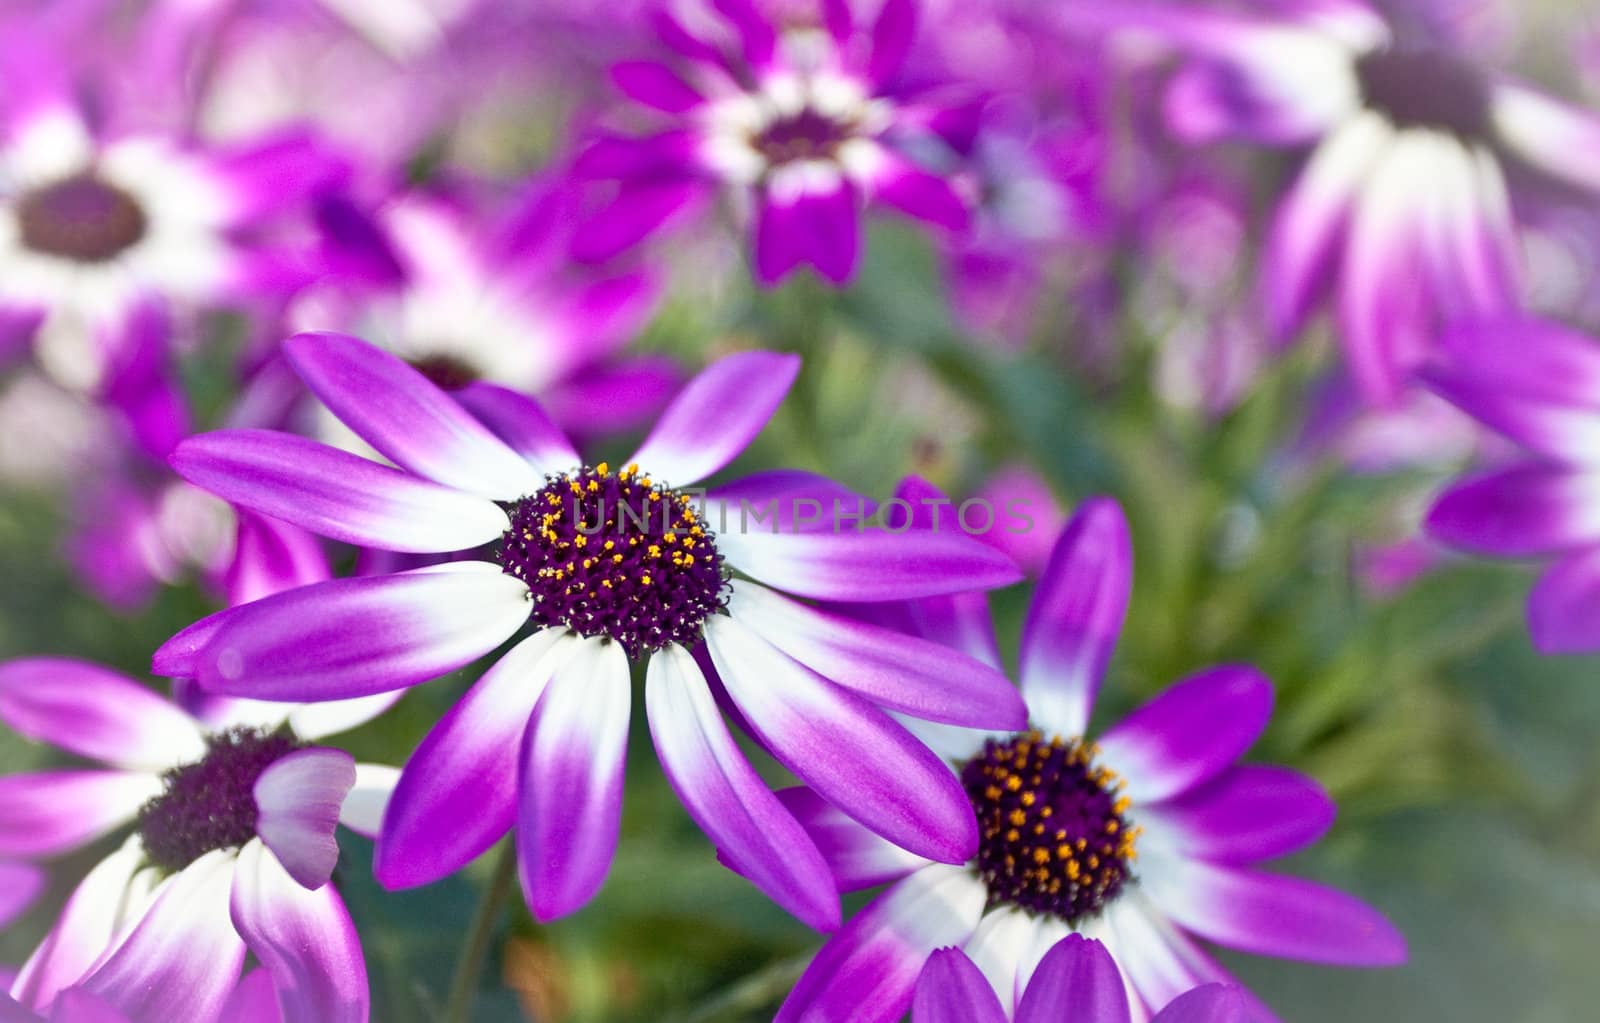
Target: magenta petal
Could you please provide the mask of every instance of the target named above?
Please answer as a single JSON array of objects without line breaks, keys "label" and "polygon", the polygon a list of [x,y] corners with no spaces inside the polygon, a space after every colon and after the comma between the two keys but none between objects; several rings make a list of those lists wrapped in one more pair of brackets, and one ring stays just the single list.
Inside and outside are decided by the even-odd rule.
[{"label": "magenta petal", "polygon": [[777,40],[776,29],[752,0],[713,0],[713,5],[739,36],[745,61],[757,70],[764,67],[772,60]]},{"label": "magenta petal", "polygon": [[544,483],[540,474],[423,375],[393,355],[355,338],[331,332],[298,334],[284,343],[284,352],[300,377],[340,420],[394,463],[442,485],[497,500],[513,500],[537,491]]},{"label": "magenta petal", "polygon": [[928,720],[977,728],[1020,730],[1027,726],[1029,708],[1002,672],[944,646],[793,602],[757,584],[734,584],[728,612],[792,658],[843,688],[856,692],[879,705]]},{"label": "magenta petal", "polygon": [[245,974],[224,1007],[221,1018],[229,1023],[284,1023],[270,973],[265,968],[257,967]]},{"label": "magenta petal", "polygon": [[195,657],[195,676],[202,688],[222,694],[271,700],[310,701],[350,698],[398,689],[435,678],[491,651],[518,630],[528,618],[527,587],[490,564],[461,562],[426,570],[383,576],[336,580],[288,591],[235,609]]},{"label": "magenta petal", "polygon": [[240,852],[231,891],[230,908],[231,922],[250,950],[271,975],[284,1020],[335,1023],[367,1023],[369,998],[366,968],[359,938],[344,904],[331,884],[309,891],[259,842],[250,842]]},{"label": "magenta petal", "polygon": [[[105,999],[79,988],[70,988],[63,991],[54,1004],[50,1017],[52,1023],[130,1023],[129,1017]],[[27,1013],[14,1017],[20,1021],[34,1022],[40,1018]],[[12,1019],[0,1011],[0,1021]]]},{"label": "magenta petal", "polygon": [[512,390],[483,382],[476,382],[456,393],[456,400],[541,473],[554,474],[578,468],[582,461],[563,432],[536,401]]},{"label": "magenta petal", "polygon": [[356,780],[355,759],[343,751],[325,748],[309,748],[292,753],[271,764],[256,781],[253,793],[258,812],[257,835],[294,880],[307,889],[318,889],[330,879],[339,854],[335,833],[343,803]]},{"label": "magenta petal", "polygon": [[1038,964],[1018,1005],[1015,1023],[1057,1023],[1063,1007],[1071,1005],[1075,1014],[1095,1023],[1129,1023],[1131,1016],[1122,976],[1115,962],[1101,943],[1073,933],[1054,945]]},{"label": "magenta petal", "polygon": [[70,769],[0,776],[0,855],[25,857],[48,856],[74,849],[133,819],[144,802],[161,793],[161,783],[154,773]]},{"label": "magenta petal", "polygon": [[693,656],[678,646],[670,646],[652,655],[647,676],[646,701],[649,724],[661,765],[685,809],[737,870],[788,912],[815,929],[826,931],[838,928],[840,917],[838,894],[826,860],[806,832],[764,784],[729,733],[719,709]]},{"label": "magenta petal", "polygon": [[46,877],[42,870],[29,864],[0,861],[0,927],[4,927],[28,908],[44,888]]},{"label": "magenta petal", "polygon": [[738,570],[774,588],[814,599],[850,602],[905,600],[1008,585],[1021,580],[1021,572],[1007,556],[969,536],[956,533],[915,530],[900,533],[874,529],[833,533],[779,534],[751,531],[719,535],[719,550]]},{"label": "magenta petal", "polygon": [[1152,1019],[1152,1023],[1246,1023],[1246,1003],[1237,987],[1213,983],[1194,989],[1178,997]]},{"label": "magenta petal", "polygon": [[725,356],[698,374],[668,406],[647,438],[631,459],[644,473],[677,487],[688,486],[710,475],[736,458],[766,425],[789,390],[801,367],[798,356],[758,351]]},{"label": "magenta petal", "polygon": [[917,13],[916,0],[884,0],[872,30],[872,53],[868,68],[868,78],[880,86],[890,81],[899,71],[910,51],[916,31]]},{"label": "magenta petal", "polygon": [[238,520],[234,555],[224,576],[229,605],[246,603],[281,591],[331,578],[332,571],[320,542],[307,531],[279,520],[240,509],[237,514]]},{"label": "magenta petal", "polygon": [[715,194],[711,184],[701,179],[674,179],[628,182],[615,199],[588,218],[577,233],[571,247],[572,258],[585,263],[604,263],[622,254],[655,232],[705,206]]},{"label": "magenta petal", "polygon": [[[1136,891],[1111,906],[1108,917],[1122,969],[1143,1002],[1150,1007],[1164,1007],[1188,991],[1208,983],[1220,983],[1236,988],[1245,1006],[1245,1019],[1252,1023],[1282,1023],[1274,1012],[1246,989],[1239,988],[1236,980],[1186,933],[1153,906],[1150,896],[1142,891]],[[1137,954],[1125,954],[1124,950],[1137,950]]]},{"label": "magenta petal", "polygon": [[631,701],[631,679],[627,659],[618,643],[584,638],[575,654],[555,672],[538,704],[523,740],[520,769],[520,798],[517,821],[520,878],[531,912],[544,923],[582,908],[602,886],[615,852],[619,829]]},{"label": "magenta petal", "polygon": [[984,887],[962,867],[940,866],[926,867],[883,892],[829,939],[817,954],[776,1015],[774,1023],[811,1023],[815,1021],[849,1020],[853,1023],[891,1023],[902,1018],[911,1006],[915,987],[929,957],[937,948],[962,945],[972,933],[984,909]]},{"label": "magenta petal", "polygon": [[764,286],[774,286],[802,263],[807,252],[803,232],[805,228],[798,206],[791,202],[775,202],[769,197],[761,197],[758,202],[754,231],[755,261],[758,282]]},{"label": "magenta petal", "polygon": [[152,657],[152,674],[175,679],[191,680],[197,676],[200,653],[222,627],[235,618],[240,608],[231,607],[207,616],[181,630],[159,647]]},{"label": "magenta petal", "polygon": [[877,886],[901,878],[928,864],[927,859],[900,847],[851,818],[806,787],[800,786],[781,790],[775,794],[785,808],[803,827],[825,859],[839,891],[848,892]]},{"label": "magenta petal", "polygon": [[1151,838],[1170,845],[1176,854],[1229,863],[1246,863],[1284,856],[1304,848],[1321,838],[1332,824],[1336,810],[1334,802],[1315,781],[1289,769],[1263,765],[1243,765],[1232,768],[1208,782],[1168,801],[1140,806],[1137,811]]},{"label": "magenta petal", "polygon": [[1249,666],[1224,666],[1206,670],[1176,684],[1122,720],[1102,737],[1099,746],[1105,762],[1124,778],[1127,793],[1136,803],[1153,802],[1176,795],[1221,773],[1255,742],[1270,719],[1273,697],[1270,681]]},{"label": "magenta petal", "polygon": [[1116,501],[1098,497],[1085,502],[1074,515],[1057,542],[1028,612],[1020,647],[1020,680],[1033,720],[1049,731],[1065,736],[1082,735],[1086,732],[1094,701],[1124,621],[1131,592],[1133,553],[1126,519]]},{"label": "magenta petal", "polygon": [[703,96],[667,66],[654,61],[625,61],[612,66],[610,70],[611,79],[623,93],[637,102],[669,114],[684,114],[702,105],[706,101]]},{"label": "magenta petal", "polygon": [[119,766],[164,769],[183,760],[196,759],[205,751],[198,724],[177,706],[130,678],[92,663],[69,658],[39,657],[18,659],[0,664],[0,719],[20,734],[92,759]]},{"label": "magenta petal", "polygon": [[497,538],[509,525],[504,513],[490,501],[454,490],[313,441],[273,430],[225,430],[186,439],[170,459],[175,470],[189,482],[235,504],[331,538],[387,550],[432,553],[468,549]]},{"label": "magenta petal", "polygon": [[1504,556],[1526,556],[1556,553],[1600,541],[1600,470],[1581,470],[1546,464],[1521,464],[1454,484],[1439,497],[1427,515],[1427,530],[1435,540],[1467,551]]},{"label": "magenta petal", "polygon": [[50,932],[22,968],[11,990],[23,1003],[37,1007],[48,1005],[63,988],[78,981],[111,945],[127,889],[135,873],[145,866],[145,853],[137,841],[131,840],[92,868],[67,901]]},{"label": "magenta petal", "polygon": [[234,854],[213,850],[171,877],[125,939],[82,982],[82,986],[124,1011],[133,1023],[171,1023],[176,1020],[214,1021],[236,983],[246,950],[234,928],[227,909],[233,876]]},{"label": "magenta petal", "polygon": [[1333,965],[1378,967],[1402,965],[1407,959],[1406,941],[1383,915],[1357,898],[1305,879],[1246,870],[1173,857],[1162,857],[1159,869],[1152,863],[1141,875],[1152,899],[1178,924],[1204,938],[1241,951]]},{"label": "magenta petal", "polygon": [[546,628],[523,641],[501,658],[432,729],[406,764],[385,811],[374,860],[374,875],[386,888],[401,889],[434,882],[460,869],[499,840],[514,825],[519,751],[530,718],[552,671],[575,650],[576,639],[568,639],[555,651],[563,632]]},{"label": "magenta petal", "polygon": [[963,952],[955,948],[944,948],[936,951],[929,957],[918,980],[911,1010],[911,1023],[1007,1023],[1006,1015],[994,990],[986,978]]},{"label": "magenta petal", "polygon": [[963,863],[978,848],[976,822],[963,788],[948,766],[906,730],[864,699],[836,686],[785,655],[734,619],[718,616],[706,622],[707,645],[723,685],[752,730],[777,759],[829,801],[866,826],[904,848],[942,862]]},{"label": "magenta petal", "polygon": [[953,232],[962,232],[968,227],[970,216],[967,204],[947,179],[922,168],[889,150],[883,150],[884,165],[875,175],[869,189],[874,199],[897,209],[910,216]]},{"label": "magenta petal", "polygon": [[1600,648],[1600,546],[1566,556],[1547,570],[1530,596],[1528,606],[1529,629],[1535,646],[1544,654],[1568,654],[1589,652]]}]

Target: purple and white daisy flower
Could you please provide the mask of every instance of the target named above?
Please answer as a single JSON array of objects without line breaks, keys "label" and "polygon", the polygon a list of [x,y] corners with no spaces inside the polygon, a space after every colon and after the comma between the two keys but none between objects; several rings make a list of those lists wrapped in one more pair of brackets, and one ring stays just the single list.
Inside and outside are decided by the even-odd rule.
[{"label": "purple and white daisy flower", "polygon": [[[1124,983],[1114,960],[1101,942],[1070,933],[1044,954],[1012,1012],[1003,1007],[983,972],[960,949],[948,948],[934,952],[920,976],[911,1012],[913,1023],[1058,1023],[1069,1008],[1075,1023],[1130,1023],[1133,1017]],[[1235,988],[1212,982],[1178,996],[1153,1018],[1152,1023],[1244,1023],[1244,1003]]]},{"label": "purple and white daisy flower", "polygon": [[[1099,498],[1083,505],[1063,532],[1024,626],[1020,671],[1031,727],[1014,733],[923,727],[920,734],[949,757],[982,833],[977,854],[964,866],[930,862],[868,831],[802,787],[779,793],[810,830],[844,890],[890,885],[824,945],[777,1015],[778,1023],[894,1021],[906,1011],[927,958],[940,946],[961,946],[983,972],[1007,1013],[1014,1013],[1044,952],[1073,931],[1103,941],[1116,958],[1136,1019],[1143,1021],[1199,984],[1233,981],[1196,941],[1197,936],[1242,951],[1349,966],[1395,965],[1405,960],[1405,942],[1381,914],[1348,895],[1309,881],[1256,870],[1253,864],[1307,847],[1322,835],[1332,821],[1335,806],[1314,781],[1282,768],[1235,764],[1269,721],[1271,684],[1249,666],[1214,667],[1178,683],[1091,742],[1086,736],[1092,705],[1126,611],[1133,562],[1126,523],[1116,503]],[[1000,664],[982,595],[922,602],[906,620],[928,634],[955,637],[961,651],[990,664]],[[1259,1000],[1241,990],[1251,1021],[1277,1019]]]},{"label": "purple and white daisy flower", "polygon": [[340,822],[370,837],[375,831],[397,772],[379,765],[358,765],[348,754],[307,741],[367,720],[392,702],[385,698],[310,706],[211,703],[198,718],[117,672],[89,663],[59,658],[30,658],[0,664],[0,719],[23,734],[103,764],[100,768],[67,768],[0,777],[0,854],[40,859],[69,852],[131,823],[133,831],[122,845],[89,872],[10,988],[12,996],[33,1010],[48,1011],[64,989],[77,986],[110,1002],[136,1023],[220,1020],[248,950],[269,970],[285,1019],[366,1020],[368,997],[363,955],[349,915],[329,881],[339,854],[333,831]]},{"label": "purple and white daisy flower", "polygon": [[1167,122],[1194,143],[1236,138],[1278,146],[1315,146],[1301,175],[1280,206],[1264,258],[1264,295],[1271,327],[1285,340],[1296,335],[1325,293],[1335,296],[1341,337],[1353,374],[1370,398],[1393,401],[1410,373],[1427,357],[1439,326],[1512,312],[1519,302],[1520,241],[1506,182],[1507,165],[1524,165],[1576,186],[1600,190],[1600,116],[1562,103],[1445,48],[1414,43],[1396,33],[1362,0],[1294,0],[1269,16],[1149,4],[1068,13],[1071,23],[1145,28],[1196,58],[1178,71],[1166,98]]},{"label": "purple and white daisy flower", "polygon": [[950,231],[963,231],[968,221],[967,205],[945,174],[926,161],[944,150],[935,129],[953,110],[929,87],[910,92],[897,80],[916,31],[918,0],[885,0],[872,25],[857,25],[849,0],[821,0],[816,22],[785,22],[771,16],[754,0],[717,0],[716,19],[706,18],[709,37],[697,35],[662,9],[655,13],[662,44],[674,52],[677,67],[655,61],[624,62],[611,69],[617,88],[671,126],[645,137],[611,133],[593,142],[577,159],[576,173],[583,178],[618,182],[615,198],[597,212],[581,234],[574,253],[583,260],[605,260],[624,250],[689,208],[701,208],[718,190],[731,189],[736,201],[751,208],[757,279],[771,286],[804,264],[835,285],[851,280],[859,261],[862,211],[868,204],[887,207]]},{"label": "purple and white daisy flower", "polygon": [[1459,550],[1486,556],[1555,559],[1529,597],[1528,624],[1535,647],[1546,653],[1576,653],[1600,650],[1600,449],[1600,342],[1549,321],[1525,319],[1481,324],[1454,330],[1443,343],[1451,354],[1426,368],[1421,377],[1435,392],[1525,449],[1497,468],[1453,484],[1438,497],[1427,516],[1427,531],[1434,539]]},{"label": "purple and white daisy flower", "polygon": [[[339,699],[395,691],[467,665],[532,626],[428,735],[406,766],[384,820],[374,870],[393,889],[437,881],[481,854],[515,826],[524,892],[535,914],[545,921],[581,907],[602,885],[616,846],[632,695],[629,661],[647,658],[646,707],[656,750],[686,809],[729,860],[786,909],[821,929],[839,923],[837,891],[820,852],[746,761],[724,722],[718,699],[724,695],[749,731],[782,763],[853,817],[937,862],[964,862],[978,843],[960,783],[889,712],[976,727],[1020,727],[1024,709],[999,671],[920,640],[811,608],[780,594],[835,601],[887,601],[1009,584],[1021,574],[1003,555],[958,532],[829,529],[835,518],[805,512],[863,501],[827,479],[796,471],[759,474],[710,490],[701,506],[683,489],[724,467],[747,445],[776,409],[799,369],[797,357],[756,351],[727,357],[701,373],[674,399],[625,469],[585,464],[536,403],[482,382],[448,395],[398,358],[351,337],[309,333],[285,342],[286,358],[327,406],[397,469],[285,433],[223,430],[181,444],[173,464],[190,481],[237,504],[337,539],[385,550],[430,554],[482,550],[481,555],[415,570],[311,585],[222,612],[180,633],[156,654],[158,673],[195,679],[207,691],[270,700]],[[721,685],[714,689],[694,652],[703,641]],[[746,529],[741,509],[754,506],[773,517]]]}]

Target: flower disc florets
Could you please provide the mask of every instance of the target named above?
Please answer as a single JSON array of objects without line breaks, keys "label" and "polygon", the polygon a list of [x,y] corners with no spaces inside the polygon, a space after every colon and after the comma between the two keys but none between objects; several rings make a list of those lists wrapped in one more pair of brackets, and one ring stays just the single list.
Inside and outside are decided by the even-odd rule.
[{"label": "flower disc florets", "polygon": [[1467,139],[1483,138],[1489,131],[1491,98],[1488,81],[1478,69],[1461,58],[1441,50],[1419,49],[1388,49],[1367,54],[1358,61],[1357,70],[1365,105],[1386,115],[1398,127],[1432,128],[1447,131]]},{"label": "flower disc florets", "polygon": [[266,769],[280,759],[307,746],[286,729],[274,731],[241,727],[208,737],[206,754],[198,761],[174,768],[162,775],[164,791],[140,808],[136,825],[150,863],[167,871],[179,871],[209,851],[240,847],[255,837],[258,813],[253,787]]},{"label": "flower disc florets", "polygon": [[510,508],[511,529],[504,535],[497,557],[505,572],[525,582],[532,592],[532,621],[541,626],[565,626],[586,637],[607,636],[621,644],[631,658],[673,643],[690,644],[698,641],[705,619],[725,606],[726,576],[713,534],[702,523],[690,496],[656,484],[632,465],[614,474],[605,463],[549,478],[545,487]]},{"label": "flower disc florets", "polygon": [[979,821],[980,843],[976,867],[988,889],[991,905],[1010,904],[1034,913],[1048,913],[1071,923],[1094,915],[1112,901],[1130,877],[1137,831],[1123,818],[1130,801],[1119,793],[1120,781],[1114,772],[1093,763],[1094,749],[1076,740],[1044,739],[1039,732],[1027,732],[1003,741],[990,739],[981,752],[962,767],[961,779]]},{"label": "flower disc florets", "polygon": [[110,261],[145,237],[148,218],[134,196],[88,172],[49,183],[21,196],[16,211],[20,240],[25,247],[33,251],[81,263],[98,263]]}]

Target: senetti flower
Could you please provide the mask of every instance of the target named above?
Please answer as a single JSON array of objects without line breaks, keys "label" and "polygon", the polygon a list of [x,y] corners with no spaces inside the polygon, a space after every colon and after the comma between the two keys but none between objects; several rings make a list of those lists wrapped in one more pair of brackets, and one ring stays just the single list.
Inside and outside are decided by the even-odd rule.
[{"label": "senetti flower", "polygon": [[313,745],[309,740],[368,719],[389,701],[295,707],[241,703],[212,705],[197,718],[124,676],[93,664],[57,658],[32,658],[0,664],[0,718],[20,732],[105,765],[96,769],[73,768],[0,777],[0,855],[35,858],[63,854],[131,823],[132,834],[88,873],[11,987],[11,996],[34,1010],[49,1012],[65,988],[81,988],[113,1005],[135,1023],[223,1020],[248,950],[267,968],[285,1019],[366,1020],[368,999],[363,953],[345,907],[328,881],[339,857],[333,831],[340,822],[370,836],[394,779],[392,768],[356,764],[345,752]]},{"label": "senetti flower", "polygon": [[[821,854],[736,748],[695,651],[703,642],[726,696],[764,747],[846,813],[936,861],[964,862],[977,845],[977,831],[958,780],[885,709],[954,724],[1022,721],[1022,708],[997,671],[926,642],[810,608],[780,594],[841,601],[880,601],[1008,584],[1020,575],[1004,556],[957,532],[804,528],[802,499],[825,508],[854,495],[806,472],[762,473],[710,491],[701,507],[684,489],[732,461],[773,413],[799,369],[797,358],[758,351],[727,357],[692,380],[667,408],[635,456],[618,466],[584,463],[537,405],[513,392],[478,383],[449,396],[399,359],[351,337],[301,334],[285,343],[287,356],[311,391],[398,470],[284,433],[232,430],[194,438],[179,447],[173,463],[184,477],[234,503],[338,539],[402,553],[482,552],[415,571],[315,584],[228,610],[177,635],[157,656],[158,672],[191,678],[211,692],[267,699],[338,699],[394,691],[460,668],[529,629],[424,740],[405,768],[380,834],[374,870],[390,888],[430,883],[462,867],[516,825],[523,889],[536,916],[547,920],[581,907],[601,886],[617,843],[624,758],[632,705],[629,662],[648,659],[645,702],[656,750],[681,800],[728,860],[785,908],[820,928],[838,923],[837,894]],[[768,526],[740,527],[741,501],[768,506]]]},{"label": "senetti flower", "polygon": [[[1112,957],[1101,942],[1071,933],[1045,953],[1020,997],[1014,1015],[1004,1008],[982,971],[960,949],[944,948],[931,955],[918,983],[911,1013],[912,1023],[1058,1023],[1065,1018],[1078,1023],[1130,1023],[1133,1017],[1122,978]],[[1204,985],[1179,996],[1154,1017],[1153,1023],[1244,1023],[1244,1004],[1236,989],[1216,983]]]},{"label": "senetti flower", "polygon": [[717,189],[731,189],[751,206],[757,278],[773,285],[804,264],[835,285],[851,280],[859,260],[862,209],[869,204],[886,206],[950,231],[964,230],[968,216],[965,203],[947,178],[919,158],[943,151],[933,127],[951,114],[926,92],[916,96],[898,87],[897,78],[916,32],[916,0],[886,0],[871,26],[857,25],[848,0],[821,0],[818,22],[774,21],[752,0],[723,0],[715,4],[722,32],[711,40],[693,34],[663,11],[656,16],[663,44],[675,52],[677,66],[651,61],[621,63],[612,70],[614,83],[638,104],[669,120],[670,127],[646,138],[613,135],[596,140],[576,161],[579,176],[619,182],[616,198],[588,224],[576,252],[583,259],[605,259],[630,246],[687,207],[702,205]]},{"label": "senetti flower", "polygon": [[1458,550],[1498,557],[1555,559],[1528,599],[1528,621],[1534,644],[1545,653],[1573,653],[1600,650],[1600,455],[1593,441],[1600,432],[1600,345],[1593,339],[1548,321],[1512,320],[1461,328],[1444,342],[1452,354],[1425,369],[1423,379],[1433,390],[1525,450],[1500,467],[1452,485],[1439,496],[1426,518],[1430,536]]},{"label": "senetti flower", "polygon": [[1168,95],[1167,120],[1181,136],[1199,142],[1235,137],[1270,145],[1315,147],[1300,177],[1281,204],[1263,261],[1265,298],[1271,326],[1285,339],[1295,335],[1325,292],[1335,294],[1342,341],[1354,375],[1370,398],[1390,402],[1429,352],[1437,327],[1507,313],[1519,302],[1520,242],[1506,184],[1506,167],[1521,165],[1587,189],[1600,187],[1600,119],[1488,70],[1451,50],[1402,39],[1361,0],[1298,0],[1283,17],[1259,17],[1184,6],[1120,5],[1115,12],[1072,11],[1071,22],[1138,26],[1172,42],[1196,59],[1180,71]]},{"label": "senetti flower", "polygon": [[[1326,831],[1335,809],[1315,782],[1283,769],[1234,763],[1263,730],[1271,711],[1271,684],[1247,666],[1217,667],[1181,681],[1097,738],[1085,737],[1092,705],[1125,611],[1132,572],[1127,528],[1118,506],[1104,499],[1085,503],[1062,534],[1024,626],[1020,671],[1031,720],[1026,730],[1001,732],[921,729],[930,742],[948,754],[981,833],[977,854],[963,866],[929,862],[874,835],[801,788],[782,793],[828,857],[842,890],[890,885],[824,945],[777,1015],[779,1023],[896,1020],[911,1006],[914,985],[932,951],[943,946],[961,947],[981,969],[1008,1015],[1016,1013],[1043,952],[1074,931],[1101,940],[1115,956],[1137,1018],[1143,1021],[1195,986],[1230,979],[1194,939],[1203,938],[1243,951],[1342,965],[1395,965],[1406,957],[1403,940],[1380,914],[1353,898],[1308,881],[1260,871],[1253,864],[1304,848]],[[983,600],[925,602],[911,617],[959,641],[968,654],[998,665]],[[1276,1019],[1262,1003],[1241,991],[1251,1021]]]}]

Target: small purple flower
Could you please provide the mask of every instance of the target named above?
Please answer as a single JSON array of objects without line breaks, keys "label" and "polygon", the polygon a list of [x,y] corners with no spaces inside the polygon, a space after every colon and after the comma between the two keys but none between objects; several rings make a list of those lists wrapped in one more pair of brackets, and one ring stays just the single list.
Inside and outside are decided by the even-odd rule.
[{"label": "small purple flower", "polygon": [[34,1010],[49,1011],[67,988],[80,988],[113,1005],[135,1023],[232,1019],[221,1012],[234,990],[248,950],[266,967],[286,1019],[365,1021],[368,998],[363,955],[348,914],[329,880],[337,860],[336,824],[372,836],[394,782],[395,769],[357,763],[342,751],[311,745],[308,739],[353,726],[387,707],[390,699],[310,706],[213,703],[204,718],[192,716],[132,680],[94,664],[57,658],[31,658],[0,664],[0,718],[17,731],[105,765],[0,777],[0,855],[32,858],[57,856],[130,824],[134,831],[119,848],[90,871],[11,987],[11,996]]},{"label": "small purple flower", "polygon": [[[859,531],[819,511],[841,505],[870,515],[862,499],[820,476],[788,471],[761,473],[711,490],[699,506],[684,489],[735,459],[776,409],[800,368],[797,358],[758,351],[723,358],[686,385],[624,468],[585,464],[536,403],[482,382],[448,395],[398,358],[350,337],[310,333],[285,342],[286,358],[329,409],[399,470],[285,433],[228,430],[185,441],[173,458],[180,475],[237,504],[346,542],[406,553],[482,552],[418,570],[310,585],[223,612],[186,629],[157,652],[156,670],[221,694],[271,699],[337,699],[398,691],[474,662],[531,624],[533,632],[508,651],[424,740],[405,768],[379,837],[374,871],[391,889],[430,883],[458,870],[516,826],[524,892],[535,914],[544,921],[578,909],[602,886],[616,845],[632,698],[629,662],[647,657],[646,706],[656,750],[684,806],[736,867],[784,907],[820,929],[838,924],[838,896],[821,854],[740,753],[718,707],[723,694],[774,757],[851,815],[936,861],[964,862],[978,839],[960,784],[888,711],[956,724],[1017,727],[1024,710],[999,672],[928,643],[811,608],[780,594],[839,601],[886,601],[1008,584],[1020,575],[1006,557],[955,531]],[[713,688],[694,652],[703,641],[721,686]],[[744,508],[770,517],[749,527]]]},{"label": "small purple flower", "polygon": [[670,125],[646,138],[612,133],[595,140],[577,159],[576,172],[587,179],[618,182],[616,197],[593,216],[575,250],[580,259],[604,260],[627,248],[690,208],[701,207],[721,188],[730,188],[751,207],[757,276],[762,284],[773,285],[804,264],[835,285],[851,280],[859,262],[861,210],[869,204],[886,206],[953,232],[966,228],[967,206],[948,178],[927,161],[945,151],[935,129],[952,111],[927,88],[911,93],[897,80],[916,31],[917,0],[886,0],[872,25],[857,25],[848,0],[821,0],[815,22],[772,18],[755,0],[719,0],[710,38],[695,34],[662,9],[655,15],[662,44],[674,52],[676,66],[653,61],[624,62],[611,69],[616,87]]},{"label": "small purple flower", "polygon": [[[1134,1019],[1124,979],[1102,942],[1071,933],[1044,954],[1017,1003],[1014,1015],[1003,1007],[982,971],[960,949],[946,948],[932,953],[918,983],[911,1014],[914,1023],[1059,1023],[1068,1010],[1074,1023],[1130,1023]],[[1244,1003],[1236,988],[1214,983],[1203,985],[1177,997],[1152,1019],[1151,1023],[1244,1023]]]},{"label": "small purple flower", "polygon": [[1264,295],[1272,329],[1283,339],[1296,335],[1323,295],[1333,292],[1350,370],[1369,398],[1394,401],[1408,375],[1426,358],[1438,326],[1508,313],[1519,303],[1520,241],[1505,178],[1505,166],[1518,163],[1580,187],[1600,190],[1600,118],[1481,67],[1448,49],[1417,46],[1396,38],[1381,17],[1359,0],[1292,0],[1278,18],[1146,3],[1076,10],[1064,16],[1071,23],[1146,29],[1194,58],[1179,70],[1167,94],[1166,119],[1178,134],[1195,143],[1235,137],[1270,145],[1315,147],[1297,182],[1281,203],[1264,258]]},{"label": "small purple flower", "polygon": [[[1254,864],[1302,849],[1321,837],[1333,819],[1334,804],[1313,781],[1287,769],[1235,763],[1264,729],[1271,712],[1272,686],[1248,666],[1219,666],[1181,681],[1091,742],[1085,734],[1095,696],[1126,611],[1133,560],[1126,524],[1116,504],[1099,498],[1085,503],[1062,534],[1024,625],[1020,671],[1032,727],[1019,733],[918,726],[918,732],[952,761],[982,833],[977,854],[963,866],[933,863],[875,835],[800,787],[780,794],[805,823],[835,871],[841,890],[890,886],[827,941],[780,1011],[777,1022],[893,1021],[906,1011],[927,958],[942,945],[962,947],[989,981],[1007,1014],[1016,1010],[1045,951],[1073,931],[1097,938],[1111,949],[1137,1007],[1152,1014],[1199,984],[1232,981],[1195,939],[1200,937],[1241,951],[1349,966],[1395,965],[1405,960],[1405,942],[1381,914],[1348,895],[1311,882],[1255,869]],[[1000,664],[982,595],[923,601],[908,618],[920,632],[948,637],[977,660]],[[1252,1021],[1277,1018],[1247,992],[1240,991]]]},{"label": "small purple flower", "polygon": [[1457,549],[1488,556],[1555,559],[1528,600],[1529,627],[1536,647],[1549,654],[1600,650],[1600,421],[1600,346],[1591,338],[1547,321],[1513,320],[1460,328],[1443,342],[1452,355],[1425,369],[1423,379],[1434,391],[1522,447],[1528,453],[1499,468],[1454,484],[1438,498],[1426,518],[1431,537]]}]

